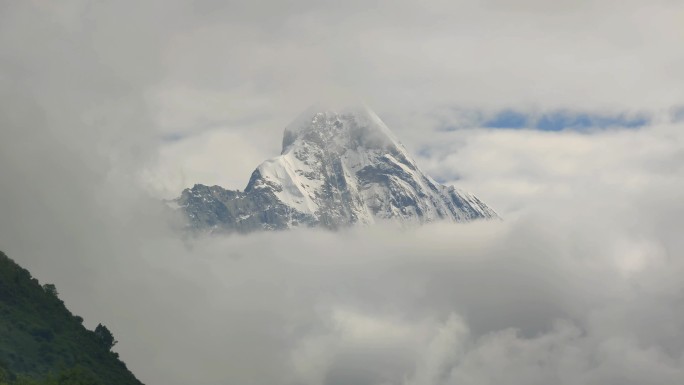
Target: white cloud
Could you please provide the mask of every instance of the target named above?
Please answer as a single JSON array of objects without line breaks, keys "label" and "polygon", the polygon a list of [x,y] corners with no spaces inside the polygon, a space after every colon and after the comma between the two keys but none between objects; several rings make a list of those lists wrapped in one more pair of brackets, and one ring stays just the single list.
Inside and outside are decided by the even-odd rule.
[{"label": "white cloud", "polygon": [[[676,126],[654,126],[636,130],[613,130],[588,133],[478,130],[444,133],[425,141],[434,157],[420,159],[434,174],[454,169],[464,178],[458,182],[483,194],[508,217],[505,222],[430,226],[412,229],[370,228],[337,233],[306,231],[199,240],[184,249],[176,242],[147,245],[146,254],[155,263],[139,273],[145,277],[169,270],[172,275],[153,278],[170,289],[151,294],[142,303],[163,301],[155,311],[167,320],[164,326],[135,320],[139,334],[156,337],[144,342],[121,342],[121,351],[132,367],[155,383],[171,381],[158,373],[173,362],[184,361],[183,373],[172,372],[179,381],[197,381],[197,372],[205,383],[219,383],[228,379],[259,383],[285,379],[287,383],[490,384],[501,382],[578,384],[639,383],[648,378],[654,383],[668,383],[681,376],[684,341],[680,339],[683,311],[674,305],[681,298],[682,243],[676,229],[681,226],[682,210],[678,202],[684,188],[680,164],[682,132]],[[145,346],[162,346],[164,352],[153,365],[136,368]],[[166,297],[183,298],[192,304],[188,312],[202,317],[177,316],[175,304],[163,305]],[[520,182],[531,186],[531,190],[517,191]],[[225,359],[213,366],[217,350]],[[185,332],[169,339],[175,327]],[[187,282],[175,289],[173,282]],[[114,313],[106,319],[121,320]]]},{"label": "white cloud", "polygon": [[220,185],[226,188],[243,190],[251,174],[261,162],[274,154],[267,154],[264,149],[244,135],[231,130],[219,128],[191,137],[165,143],[159,148],[159,153],[154,162],[147,165],[141,176],[142,182],[154,196],[170,199],[177,198],[182,190],[197,183],[208,185]]},{"label": "white cloud", "polygon": [[[282,121],[316,100],[334,93],[355,94],[377,106],[383,116],[407,118],[413,113],[427,113],[442,105],[496,108],[511,107],[530,108],[627,109],[666,109],[682,100],[681,88],[672,85],[684,83],[682,68],[684,56],[675,48],[682,44],[682,35],[671,32],[680,29],[681,5],[671,1],[651,2],[647,5],[640,1],[556,2],[552,3],[532,1],[511,5],[507,2],[435,1],[428,3],[411,1],[375,2],[347,2],[340,4],[300,1],[288,9],[260,4],[237,6],[216,7],[214,16],[177,31],[165,47],[168,80],[159,83],[159,94],[179,84],[203,94],[222,93],[229,99],[263,100],[265,109]],[[220,107],[204,113],[204,118],[223,116],[226,108]],[[167,109],[182,109],[184,103],[166,101]]]},{"label": "white cloud", "polygon": [[[67,305],[90,325],[104,321],[120,341],[117,348],[130,368],[147,384],[217,384],[221,383],[516,384],[672,384],[682,377],[684,343],[682,205],[684,178],[681,126],[657,122],[641,129],[577,133],[470,130],[433,133],[434,113],[456,103],[491,109],[514,104],[535,108],[664,109],[681,102],[679,34],[680,2],[526,2],[524,9],[501,2],[434,2],[427,6],[412,2],[294,2],[290,4],[198,1],[190,7],[165,1],[148,5],[81,3],[56,11],[32,1],[3,6],[0,18],[0,181],[0,247],[43,281],[55,282]],[[138,181],[141,171],[160,170],[146,185],[162,193],[195,182],[228,184],[244,181],[257,162],[278,151],[283,126],[319,93],[359,94],[375,106],[411,150],[425,149],[417,161],[426,171],[476,192],[506,216],[505,222],[429,226],[409,229],[375,227],[339,232],[306,231],[186,240],[169,230],[161,204],[148,196]],[[161,147],[155,139],[166,134],[191,134],[185,139]]]}]

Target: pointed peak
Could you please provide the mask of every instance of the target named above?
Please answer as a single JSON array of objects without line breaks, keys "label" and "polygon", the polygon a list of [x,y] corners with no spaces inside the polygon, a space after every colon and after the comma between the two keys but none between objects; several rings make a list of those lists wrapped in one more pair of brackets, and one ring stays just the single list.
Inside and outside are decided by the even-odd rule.
[{"label": "pointed peak", "polygon": [[367,145],[376,146],[381,145],[385,146],[392,145],[397,147],[401,146],[395,136],[373,110],[364,103],[359,102],[355,104],[342,104],[338,105],[332,104],[317,103],[310,106],[285,128],[282,151],[284,153],[299,139],[325,136],[332,138],[346,136],[349,140],[353,139]]}]

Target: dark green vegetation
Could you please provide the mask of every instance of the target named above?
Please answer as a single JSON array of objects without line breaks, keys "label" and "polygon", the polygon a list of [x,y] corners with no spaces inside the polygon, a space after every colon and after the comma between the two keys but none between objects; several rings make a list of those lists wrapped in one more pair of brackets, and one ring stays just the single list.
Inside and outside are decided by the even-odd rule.
[{"label": "dark green vegetation", "polygon": [[82,325],[83,319],[72,314],[58,297],[57,289],[54,285],[48,284],[41,286],[39,281],[0,251],[0,385],[142,385],[111,349],[116,342],[110,331],[101,324],[93,331],[88,330]]}]

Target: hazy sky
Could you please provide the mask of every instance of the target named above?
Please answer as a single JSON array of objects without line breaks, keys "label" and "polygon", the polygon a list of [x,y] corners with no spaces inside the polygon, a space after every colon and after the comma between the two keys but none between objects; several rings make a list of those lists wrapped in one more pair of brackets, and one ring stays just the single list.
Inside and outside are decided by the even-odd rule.
[{"label": "hazy sky", "polygon": [[[44,282],[54,282],[68,307],[90,326],[105,322],[120,342],[115,348],[137,376],[146,384],[399,384],[403,385],[500,384],[674,384],[684,378],[684,243],[684,69],[684,4],[680,1],[301,1],[147,1],[0,1],[0,248]],[[309,105],[319,100],[360,98],[377,111],[431,177],[474,192],[506,218],[501,222],[455,225],[437,224],[415,229],[376,227],[341,232],[303,231],[188,240],[173,232],[158,197],[171,197],[196,182],[244,188],[252,170],[265,159],[279,154],[283,127]]]}]

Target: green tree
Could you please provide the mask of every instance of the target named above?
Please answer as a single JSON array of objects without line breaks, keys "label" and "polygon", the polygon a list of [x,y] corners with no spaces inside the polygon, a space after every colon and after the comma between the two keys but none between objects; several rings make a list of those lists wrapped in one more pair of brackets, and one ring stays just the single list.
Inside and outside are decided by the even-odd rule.
[{"label": "green tree", "polygon": [[94,331],[96,335],[101,341],[106,348],[111,350],[111,349],[118,341],[115,340],[113,335],[106,326],[102,325],[103,324],[98,324]]},{"label": "green tree", "polygon": [[58,374],[56,378],[51,381],[48,381],[46,385],[101,385],[101,383],[92,373],[85,369],[79,366],[62,371]]},{"label": "green tree", "polygon": [[42,286],[46,293],[53,295],[54,297],[58,297],[58,292],[55,285],[53,284],[47,283]]}]

